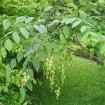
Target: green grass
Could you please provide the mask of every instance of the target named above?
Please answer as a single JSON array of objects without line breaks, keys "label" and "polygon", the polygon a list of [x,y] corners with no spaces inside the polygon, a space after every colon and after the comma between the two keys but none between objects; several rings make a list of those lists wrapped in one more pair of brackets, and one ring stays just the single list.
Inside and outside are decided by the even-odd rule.
[{"label": "green grass", "polygon": [[105,105],[105,71],[99,69],[100,67],[96,63],[82,58],[76,57],[73,56],[73,67],[68,66],[69,62],[68,60],[68,64],[64,66],[67,66],[67,71],[66,69],[67,74],[65,82],[61,90],[61,94],[58,100],[57,101],[54,93],[51,93],[51,91],[49,87],[48,81],[44,78],[42,78],[42,84],[41,86],[39,85],[36,86],[31,94],[33,101],[33,105]]}]

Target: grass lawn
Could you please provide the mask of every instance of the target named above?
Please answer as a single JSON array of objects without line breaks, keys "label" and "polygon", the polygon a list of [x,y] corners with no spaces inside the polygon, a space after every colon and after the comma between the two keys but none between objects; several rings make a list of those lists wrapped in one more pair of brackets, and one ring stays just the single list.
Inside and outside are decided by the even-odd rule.
[{"label": "grass lawn", "polygon": [[105,105],[105,71],[101,69],[100,71],[99,67],[100,69],[100,66],[96,64],[96,63],[82,58],[76,57],[73,56],[73,65],[72,67],[68,66],[69,62],[68,60],[68,64],[64,66],[67,66],[67,74],[66,79],[64,85],[63,85],[61,90],[61,94],[58,100],[57,101],[54,93],[51,93],[51,91],[49,87],[48,81],[43,77],[41,81],[42,81],[41,87],[40,85],[35,86],[33,92],[31,94],[33,101],[33,105]]}]

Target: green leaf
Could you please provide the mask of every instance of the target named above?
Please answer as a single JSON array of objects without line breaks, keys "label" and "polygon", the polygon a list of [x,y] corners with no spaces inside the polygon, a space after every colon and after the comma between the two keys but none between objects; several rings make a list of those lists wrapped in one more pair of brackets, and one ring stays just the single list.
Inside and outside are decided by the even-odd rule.
[{"label": "green leaf", "polygon": [[21,52],[17,54],[17,58],[18,64],[23,58],[23,53]]},{"label": "green leaf", "polygon": [[42,23],[43,25],[46,23],[46,19],[40,19],[42,20],[38,20],[38,22],[41,26]]},{"label": "green leaf", "polygon": [[40,54],[40,58],[42,61],[45,60],[46,56],[44,52],[40,52],[39,56]]},{"label": "green leaf", "polygon": [[24,22],[26,19],[26,17],[24,16],[20,16],[22,17],[17,17],[16,19],[16,23]]},{"label": "green leaf", "polygon": [[0,67],[2,63],[2,58],[0,54]]},{"label": "green leaf", "polygon": [[16,32],[15,31],[12,35],[14,40],[18,45],[20,41],[20,37],[18,33]]},{"label": "green leaf", "polygon": [[77,21],[72,24],[72,28],[73,28],[79,25],[81,22],[79,19],[78,21]]},{"label": "green leaf", "polygon": [[9,65],[8,65],[4,68],[6,68],[6,77],[7,81],[10,81],[11,79],[10,74],[11,76],[11,69]]},{"label": "green leaf", "polygon": [[35,18],[33,17],[28,17],[25,21],[26,24],[30,22]]},{"label": "green leaf", "polygon": [[7,39],[5,43],[5,46],[8,51],[11,51],[13,47],[12,44],[11,40],[9,39]]},{"label": "green leaf", "polygon": [[64,18],[61,22],[62,24],[67,23],[65,24],[69,24],[77,20],[76,18]]},{"label": "green leaf", "polygon": [[25,90],[22,86],[20,89],[20,93],[22,97],[21,99],[21,103],[24,101],[25,97]]},{"label": "green leaf", "polygon": [[105,2],[105,0],[99,0],[99,3],[104,4]]},{"label": "green leaf", "polygon": [[69,38],[70,34],[70,27],[68,26],[64,26],[63,29],[63,33],[65,36],[65,38]]},{"label": "green leaf", "polygon": [[20,89],[20,94],[21,92],[22,97],[25,97],[25,90],[22,86]]},{"label": "green leaf", "polygon": [[21,97],[20,100],[21,105],[22,103],[25,99],[25,97]]},{"label": "green leaf", "polygon": [[33,84],[36,85],[37,83],[37,82],[33,77]]},{"label": "green leaf", "polygon": [[92,41],[96,42],[96,43],[100,41],[101,39],[100,34],[97,34],[93,32],[90,32],[91,37]]},{"label": "green leaf", "polygon": [[11,65],[10,63],[12,70],[16,65],[16,59],[12,59],[11,61]]},{"label": "green leaf", "polygon": [[43,25],[39,25],[41,26],[34,25],[34,28],[42,34],[47,34],[47,28]]},{"label": "green leaf", "polygon": [[66,40],[63,34],[61,34],[60,37],[61,43],[64,44],[66,43]]},{"label": "green leaf", "polygon": [[23,69],[26,69],[28,63],[31,57],[30,55],[28,56],[27,57],[24,63],[23,64]]},{"label": "green leaf", "polygon": [[33,88],[33,87],[31,82],[29,80],[26,84],[26,86],[31,92]]},{"label": "green leaf", "polygon": [[78,7],[73,3],[69,3],[68,6],[74,8],[74,9],[78,9]]},{"label": "green leaf", "polygon": [[79,11],[80,17],[82,20],[86,20],[87,18],[87,14],[83,11],[81,10]]},{"label": "green leaf", "polygon": [[27,56],[31,54],[33,51],[32,47],[30,46],[26,46],[25,49]]},{"label": "green leaf", "polygon": [[87,28],[87,26],[83,25],[85,26],[82,26],[80,30],[81,30],[81,33],[85,32]]},{"label": "green leaf", "polygon": [[28,71],[27,72],[30,77],[31,81],[33,79],[34,75],[34,73],[32,69],[28,69]]},{"label": "green leaf", "polygon": [[21,28],[19,29],[23,36],[27,39],[29,38],[29,33],[25,28]]},{"label": "green leaf", "polygon": [[105,44],[101,44],[100,49],[100,51],[99,51],[102,56],[105,52]]},{"label": "green leaf", "polygon": [[32,64],[33,62],[33,65],[37,72],[39,71],[40,65],[39,61],[37,59],[33,59]]},{"label": "green leaf", "polygon": [[26,102],[22,105],[28,105],[28,103]]},{"label": "green leaf", "polygon": [[52,23],[48,24],[48,29],[52,32],[54,32],[56,29],[56,25],[51,22]]},{"label": "green leaf", "polygon": [[9,19],[5,19],[4,21],[3,19],[3,24],[4,30],[8,29],[10,25],[10,23]]},{"label": "green leaf", "polygon": [[26,26],[30,33],[34,33],[35,29],[34,31],[34,26],[30,24],[29,24]]},{"label": "green leaf", "polygon": [[90,49],[89,55],[90,53],[90,58],[92,58],[93,57],[95,53],[94,49]]},{"label": "green leaf", "polygon": [[3,58],[5,58],[7,54],[6,50],[3,46],[1,49],[1,54]]},{"label": "green leaf", "polygon": [[52,8],[52,6],[48,6],[50,7],[47,7],[43,10],[46,12],[51,10]]},{"label": "green leaf", "polygon": [[89,34],[90,33],[86,33],[82,36],[81,40],[83,43],[87,45],[90,41],[90,38],[88,38]]}]

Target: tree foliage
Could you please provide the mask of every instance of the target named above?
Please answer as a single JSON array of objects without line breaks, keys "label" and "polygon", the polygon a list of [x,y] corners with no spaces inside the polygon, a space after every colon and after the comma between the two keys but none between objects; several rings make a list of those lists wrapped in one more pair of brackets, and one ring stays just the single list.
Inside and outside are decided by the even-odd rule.
[{"label": "tree foliage", "polygon": [[[89,0],[82,1],[80,0],[42,0],[38,1],[28,0],[20,1],[22,0],[6,0],[1,2],[0,7],[2,10],[0,14],[5,14],[0,17],[0,76],[0,92],[2,97],[0,99],[3,103],[12,104],[23,105],[32,104],[28,101],[27,90],[32,91],[33,85],[36,85],[37,80],[34,74],[41,71],[50,82],[51,89],[57,88],[58,89],[55,91],[57,98],[59,97],[61,84],[65,83],[64,82],[65,76],[65,65],[60,61],[65,60],[70,59],[71,61],[70,49],[75,50],[81,50],[88,53],[90,58],[95,57],[99,59],[104,65],[105,53],[105,37],[104,39],[105,31],[105,14],[104,12],[105,8],[104,4],[105,4],[104,0],[95,1]],[[15,96],[11,101],[7,102],[6,99],[10,95]],[[59,62],[59,68],[54,66],[55,62]],[[53,57],[58,58],[54,61]],[[9,5],[6,4],[9,3]],[[57,87],[56,86],[57,83]]]}]

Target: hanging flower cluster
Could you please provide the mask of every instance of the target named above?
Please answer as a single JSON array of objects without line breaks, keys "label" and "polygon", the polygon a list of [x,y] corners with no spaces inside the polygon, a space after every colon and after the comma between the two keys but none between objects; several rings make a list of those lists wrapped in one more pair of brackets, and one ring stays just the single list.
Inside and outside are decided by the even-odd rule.
[{"label": "hanging flower cluster", "polygon": [[29,79],[30,81],[30,77],[25,71],[23,74],[23,78],[21,82],[23,87],[24,86],[25,86],[28,81]]},{"label": "hanging flower cluster", "polygon": [[46,69],[45,73],[44,73],[47,79],[49,79],[50,83],[50,86],[52,90],[55,83],[55,68],[56,70],[53,60],[53,56],[50,56],[50,55],[46,58],[45,63],[45,69]]},{"label": "hanging flower cluster", "polygon": [[61,62],[64,60],[62,56],[61,56],[57,58],[57,59],[53,57],[55,56],[50,55],[48,56],[47,57],[44,64],[44,74],[47,80],[48,79],[50,82],[50,87],[52,90],[55,89],[56,98],[58,99],[58,98],[60,94],[60,88],[62,84],[63,86],[65,78],[66,77],[65,74],[65,69],[66,69],[64,65],[64,62]]}]

